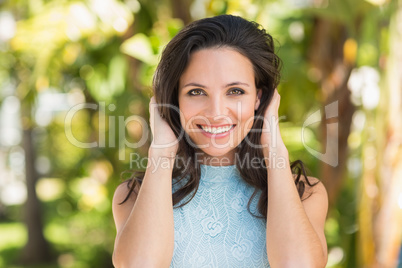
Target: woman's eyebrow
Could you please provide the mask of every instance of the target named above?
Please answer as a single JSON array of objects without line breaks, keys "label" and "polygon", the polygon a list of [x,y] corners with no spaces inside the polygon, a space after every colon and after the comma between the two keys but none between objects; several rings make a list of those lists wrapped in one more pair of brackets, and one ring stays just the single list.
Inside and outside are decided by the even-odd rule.
[{"label": "woman's eyebrow", "polygon": [[[250,85],[246,83],[235,81],[237,82],[233,82],[226,85],[223,87],[225,88],[238,85],[242,85],[245,86],[250,87]],[[185,85],[181,88],[183,88],[191,86],[203,88],[207,88],[208,87],[197,83],[189,83]]]},{"label": "woman's eyebrow", "polygon": [[250,87],[250,85],[246,83],[240,82],[233,82],[228,84],[225,86],[226,87],[224,88],[238,85],[242,85],[245,86]]},{"label": "woman's eyebrow", "polygon": [[185,85],[181,88],[183,88],[191,86],[204,88],[208,88],[206,86],[196,83],[189,83]]}]

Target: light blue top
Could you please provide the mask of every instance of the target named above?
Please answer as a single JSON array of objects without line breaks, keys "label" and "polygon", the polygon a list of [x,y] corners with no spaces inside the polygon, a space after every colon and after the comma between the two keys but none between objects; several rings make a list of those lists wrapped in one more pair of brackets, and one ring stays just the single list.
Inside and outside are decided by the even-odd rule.
[{"label": "light blue top", "polygon": [[[170,267],[190,268],[197,267],[217,267],[221,268],[256,267],[269,267],[266,250],[266,220],[251,215],[246,206],[255,188],[244,182],[235,166],[213,166],[201,165],[201,179],[197,193],[191,201],[182,207],[174,209],[174,253]],[[250,209],[253,214],[259,215],[256,205],[259,197],[259,193],[250,205]]]}]

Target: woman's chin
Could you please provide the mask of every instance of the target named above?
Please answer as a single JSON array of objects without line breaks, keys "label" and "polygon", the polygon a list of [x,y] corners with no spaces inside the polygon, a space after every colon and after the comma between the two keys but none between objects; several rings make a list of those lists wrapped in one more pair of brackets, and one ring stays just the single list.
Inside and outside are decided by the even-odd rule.
[{"label": "woman's chin", "polygon": [[225,148],[205,148],[199,150],[206,155],[204,156],[208,158],[212,158],[221,159],[226,158],[231,161],[234,159],[234,148],[231,148],[227,147]]}]

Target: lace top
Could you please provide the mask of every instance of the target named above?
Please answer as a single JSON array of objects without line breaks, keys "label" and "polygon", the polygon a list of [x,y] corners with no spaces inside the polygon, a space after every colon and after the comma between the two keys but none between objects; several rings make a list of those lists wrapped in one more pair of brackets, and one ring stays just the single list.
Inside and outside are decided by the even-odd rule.
[{"label": "lace top", "polygon": [[[252,216],[246,207],[254,188],[242,180],[236,166],[213,166],[201,165],[201,179],[197,193],[191,201],[182,207],[174,209],[174,250],[171,267],[217,267],[221,268],[228,267],[269,267],[266,250],[266,220]],[[253,214],[259,215],[256,205],[260,195],[256,195],[249,208]]]}]

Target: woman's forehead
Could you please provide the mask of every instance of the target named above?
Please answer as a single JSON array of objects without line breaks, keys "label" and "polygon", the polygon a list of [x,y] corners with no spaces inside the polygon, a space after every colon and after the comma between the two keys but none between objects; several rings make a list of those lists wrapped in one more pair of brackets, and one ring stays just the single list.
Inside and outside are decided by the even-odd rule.
[{"label": "woman's forehead", "polygon": [[253,66],[250,60],[235,50],[230,48],[212,48],[208,49],[204,49],[194,52],[191,56],[188,64],[181,76],[179,86],[181,88],[190,83],[196,83],[207,86],[210,84],[216,86],[216,82],[223,86],[231,83],[238,82],[247,84],[254,83],[254,73]]}]

